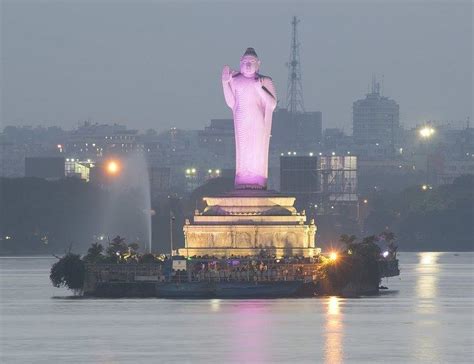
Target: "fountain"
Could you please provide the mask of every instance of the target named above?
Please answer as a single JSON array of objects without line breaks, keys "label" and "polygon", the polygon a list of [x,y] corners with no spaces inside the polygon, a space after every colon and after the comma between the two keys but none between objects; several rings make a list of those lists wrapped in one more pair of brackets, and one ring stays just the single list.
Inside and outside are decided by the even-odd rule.
[{"label": "fountain", "polygon": [[148,168],[145,156],[139,153],[135,153],[123,158],[114,158],[106,162],[105,166],[109,171],[115,175],[109,191],[109,201],[107,204],[104,215],[103,231],[107,232],[110,237],[117,235],[123,236],[129,241],[139,241],[148,253],[151,253],[152,248],[151,243],[152,236],[151,225],[151,219],[152,211],[151,206],[150,185]]}]

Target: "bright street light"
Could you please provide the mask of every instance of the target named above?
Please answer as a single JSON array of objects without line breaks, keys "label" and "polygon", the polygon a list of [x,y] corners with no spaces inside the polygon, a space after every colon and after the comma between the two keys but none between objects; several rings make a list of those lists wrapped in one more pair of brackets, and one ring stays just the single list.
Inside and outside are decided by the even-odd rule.
[{"label": "bright street light", "polygon": [[117,174],[119,172],[120,168],[120,166],[118,162],[114,160],[111,160],[107,162],[106,166],[106,170],[108,174],[113,175]]},{"label": "bright street light", "polygon": [[423,126],[419,131],[420,136],[425,139],[427,139],[431,137],[435,132],[435,130],[433,127],[429,126]]},{"label": "bright street light", "polygon": [[427,191],[428,189],[430,190],[434,188],[432,186],[427,184],[423,184],[421,187],[423,191]]}]

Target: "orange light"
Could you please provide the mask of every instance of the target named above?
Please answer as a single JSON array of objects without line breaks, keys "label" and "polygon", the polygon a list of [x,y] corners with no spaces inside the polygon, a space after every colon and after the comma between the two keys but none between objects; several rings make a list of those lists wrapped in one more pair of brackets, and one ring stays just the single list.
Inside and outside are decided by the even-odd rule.
[{"label": "orange light", "polygon": [[337,259],[338,256],[336,252],[331,252],[329,255],[329,259],[332,261],[338,260]]},{"label": "orange light", "polygon": [[108,174],[114,175],[118,173],[120,168],[119,163],[116,161],[112,160],[108,162],[107,162],[106,166],[106,170]]}]

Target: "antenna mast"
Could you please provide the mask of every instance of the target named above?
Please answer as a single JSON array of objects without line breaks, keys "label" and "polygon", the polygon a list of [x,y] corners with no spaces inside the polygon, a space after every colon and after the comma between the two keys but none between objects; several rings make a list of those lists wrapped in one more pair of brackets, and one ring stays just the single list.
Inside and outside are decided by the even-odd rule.
[{"label": "antenna mast", "polygon": [[290,55],[290,59],[287,64],[289,71],[287,89],[287,109],[293,117],[299,112],[303,113],[304,111],[303,92],[301,78],[302,80],[301,71],[301,67],[299,49],[300,45],[298,40],[297,29],[297,24],[301,21],[294,16],[291,23],[292,27],[292,34]]}]

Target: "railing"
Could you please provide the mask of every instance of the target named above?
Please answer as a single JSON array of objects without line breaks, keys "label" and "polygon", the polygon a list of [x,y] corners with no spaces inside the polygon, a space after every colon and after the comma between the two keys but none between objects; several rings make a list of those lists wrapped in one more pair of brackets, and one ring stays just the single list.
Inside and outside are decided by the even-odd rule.
[{"label": "railing", "polygon": [[286,263],[275,263],[267,264],[262,260],[258,264],[254,264],[250,261],[234,266],[221,262],[214,264],[199,262],[187,262],[187,270],[176,270],[167,269],[161,264],[92,264],[86,266],[87,274],[92,276],[96,282],[134,282],[138,281],[179,282],[240,282],[244,281],[251,282],[262,282],[299,280],[304,281],[313,281],[317,279],[318,274],[317,272],[318,264],[314,263],[304,263],[300,264]]}]

